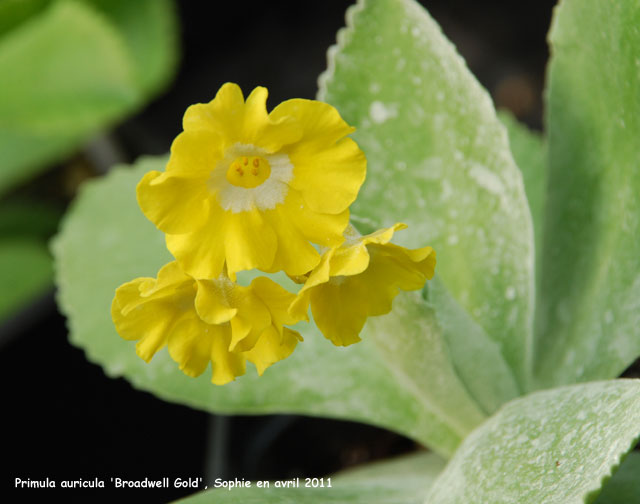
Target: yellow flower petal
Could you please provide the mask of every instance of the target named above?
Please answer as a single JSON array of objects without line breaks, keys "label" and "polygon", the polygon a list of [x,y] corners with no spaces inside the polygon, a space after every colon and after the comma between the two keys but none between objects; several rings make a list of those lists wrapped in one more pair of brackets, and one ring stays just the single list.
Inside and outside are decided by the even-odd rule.
[{"label": "yellow flower petal", "polygon": [[333,146],[311,156],[297,152],[291,152],[290,158],[295,167],[294,176],[290,185],[301,192],[305,200],[312,210],[323,213],[339,213],[345,210],[355,200],[366,175],[366,158],[355,142],[349,138],[345,138]]},{"label": "yellow flower petal", "polygon": [[278,230],[276,235],[278,242],[273,263],[269,269],[265,269],[262,271],[273,272],[285,270],[292,275],[301,275],[307,273],[315,267],[320,259],[320,255],[314,247],[309,242],[305,232],[299,229],[287,213],[285,208],[281,205],[275,209],[264,213],[265,220],[267,220],[272,228]]},{"label": "yellow flower petal", "polygon": [[192,233],[175,235],[167,234],[166,239],[167,248],[176,258],[181,266],[188,274],[197,279],[207,279],[216,278],[222,273],[225,263],[224,230],[224,212],[215,204],[211,209],[209,219],[206,224]]},{"label": "yellow flower petal", "polygon": [[175,327],[169,337],[168,346],[171,357],[179,364],[179,368],[188,376],[197,377],[206,370],[210,361],[212,365],[212,380],[214,384],[222,385],[234,380],[236,376],[244,375],[245,369],[245,358],[241,355],[228,351],[231,331],[229,325],[208,325],[196,316],[186,318]]},{"label": "yellow flower petal", "polygon": [[395,230],[404,229],[405,225],[400,223],[393,226],[362,237],[354,236],[351,229],[347,234],[347,239],[341,247],[328,250],[323,256],[320,263],[310,274],[305,284],[289,308],[289,312],[299,316],[310,305],[315,322],[322,333],[336,345],[349,345],[360,340],[359,335],[368,317],[385,314],[391,310],[393,301],[399,290],[414,290],[422,288],[426,280],[433,277],[435,265],[435,253],[431,247],[414,250],[410,250],[389,243]]},{"label": "yellow flower petal", "polygon": [[325,337],[329,339],[337,346],[346,346],[360,341],[359,335],[369,315],[369,306],[372,299],[381,297],[382,292],[372,291],[370,285],[361,278],[366,274],[361,274],[356,276],[346,277],[335,277],[336,280],[328,282],[310,291],[310,303],[314,321]]},{"label": "yellow flower petal", "polygon": [[222,324],[230,321],[238,312],[237,308],[233,308],[229,304],[228,294],[230,290],[230,286],[226,285],[226,282],[203,280],[197,280],[197,292],[195,300],[195,308],[198,315],[203,321],[209,324]]},{"label": "yellow flower petal", "polygon": [[288,310],[291,316],[301,319],[305,318],[308,319],[307,314],[310,301],[310,293],[314,288],[327,282],[330,280],[331,262],[331,258],[337,249],[330,249],[322,255],[320,262],[311,273],[303,286],[291,303]]},{"label": "yellow flower petal", "polygon": [[196,377],[203,373],[208,366],[211,359],[211,351],[214,338],[221,339],[225,337],[225,329],[219,326],[211,326],[209,327],[196,316],[191,316],[184,318],[181,322],[174,327],[168,338],[168,348],[171,358],[179,364],[179,369],[189,376]]},{"label": "yellow flower petal", "polygon": [[[349,210],[347,209],[338,214],[326,214],[318,213],[310,209],[301,196],[297,191],[290,189],[282,207],[281,212],[288,217],[305,239],[324,247],[335,247],[341,244],[344,240],[342,234],[349,222]],[[286,272],[290,272],[284,268]]]},{"label": "yellow flower petal", "polygon": [[254,363],[260,375],[271,365],[289,356],[293,351],[298,342],[303,339],[297,332],[283,326],[286,324],[293,324],[307,317],[305,313],[303,317],[294,317],[287,311],[295,296],[271,280],[265,277],[259,277],[254,279],[249,287],[254,295],[261,300],[268,308],[270,315],[270,324],[261,332],[251,348],[244,352],[247,359]]},{"label": "yellow flower petal", "polygon": [[288,328],[283,328],[283,335],[279,334],[275,327],[271,326],[263,332],[255,346],[249,351],[244,353],[244,356],[256,366],[259,375],[262,375],[269,366],[288,357],[294,350],[298,342],[303,340],[298,333]]},{"label": "yellow flower petal", "polygon": [[[112,303],[111,311],[111,315],[117,330],[121,337],[127,340],[139,340],[136,346],[136,352],[144,361],[149,362],[155,353],[161,349],[166,344],[168,331],[171,326],[174,322],[174,318],[170,316],[164,316],[158,319],[158,311],[162,311],[165,313],[171,313],[171,305],[166,303],[156,303],[149,308],[136,311],[134,316],[127,316],[123,314],[121,307],[118,301],[118,297],[115,297]],[[119,291],[123,293],[126,289]],[[136,291],[138,286],[135,286]]]},{"label": "yellow flower petal", "polygon": [[221,141],[224,148],[231,144],[240,140],[243,125],[244,109],[244,100],[242,92],[238,85],[231,83],[226,83],[220,89],[213,100],[206,104],[198,104],[190,106],[185,113],[183,120],[184,131],[210,131],[221,135]]},{"label": "yellow flower petal", "polygon": [[181,275],[174,262],[167,265],[161,269],[158,281],[151,278],[138,278],[121,286],[117,289],[112,304],[111,314],[118,333],[126,340],[139,340],[136,347],[137,354],[144,360],[149,362],[155,353],[166,344],[168,335],[171,330],[185,315],[183,305],[193,294],[193,290],[189,282],[184,281],[184,274]]},{"label": "yellow flower petal", "polygon": [[182,132],[176,137],[171,146],[171,154],[166,169],[167,173],[184,177],[191,177],[202,178],[206,182],[211,171],[224,156],[224,145],[220,131],[207,131],[197,130]]},{"label": "yellow flower petal", "polygon": [[354,127],[349,126],[340,116],[337,110],[332,106],[323,102],[305,99],[291,99],[283,102],[274,108],[270,115],[271,120],[278,121],[288,117],[294,117],[303,130],[303,135],[296,147],[296,151],[305,151],[309,153],[315,153],[333,144],[355,131]]},{"label": "yellow flower petal", "polygon": [[264,277],[257,277],[252,281],[250,286],[256,296],[260,298],[264,304],[268,306],[271,316],[274,325],[279,328],[287,324],[294,324],[302,320],[308,320],[305,314],[300,316],[296,316],[289,313],[289,308],[296,296],[268,278]]},{"label": "yellow flower petal", "polygon": [[260,298],[256,296],[251,288],[241,287],[235,287],[234,305],[238,307],[238,315],[231,320],[232,336],[229,349],[243,351],[251,349],[264,330],[271,324],[271,318],[270,311]]},{"label": "yellow flower petal", "polygon": [[210,195],[207,190],[206,183],[201,179],[186,178],[168,175],[168,172],[151,171],[146,174],[137,186],[137,196],[138,202],[145,216],[164,232],[175,234],[191,232],[203,226],[208,219],[210,204]]},{"label": "yellow flower petal", "polygon": [[339,115],[336,109],[325,103],[309,100],[296,99],[284,102],[271,112],[271,117],[277,118],[289,115],[297,118],[304,130],[304,135],[300,140],[286,149],[295,167],[294,177],[289,185],[301,192],[307,204],[316,212],[335,214],[341,213],[354,201],[366,175],[366,157],[353,140],[344,137],[354,131]]},{"label": "yellow flower petal", "polygon": [[401,223],[397,223],[391,227],[382,229],[368,235],[362,236],[357,235],[357,231],[353,227],[346,229],[347,242],[344,246],[337,248],[331,258],[331,265],[330,276],[350,275],[355,275],[365,271],[369,264],[369,254],[367,246],[371,244],[386,244],[391,240],[395,231],[407,228],[407,226]]},{"label": "yellow flower petal", "polygon": [[268,93],[267,89],[263,87],[256,87],[248,97],[246,103],[243,132],[242,142],[248,144],[257,145],[271,153],[278,151],[284,145],[290,144],[299,140],[303,133],[302,129],[297,121],[291,117],[283,117],[276,120],[267,115],[266,104]]},{"label": "yellow flower petal", "polygon": [[237,213],[229,212],[225,213],[224,229],[225,233],[224,240],[225,254],[229,275],[234,278],[236,272],[256,268],[265,271],[270,269],[274,260],[278,244],[276,234],[269,224],[265,221],[264,217],[256,208],[250,211]]},{"label": "yellow flower petal", "polygon": [[219,385],[223,385],[235,379],[235,377],[243,375],[246,369],[245,362],[245,356],[238,353],[228,351],[230,340],[228,332],[225,332],[224,338],[214,338],[210,357],[212,362],[212,383]]},{"label": "yellow flower petal", "polygon": [[297,141],[302,135],[302,130],[297,121],[290,117],[284,117],[274,120],[268,116],[266,108],[267,89],[263,87],[256,87],[248,97],[245,103],[241,89],[236,84],[226,83],[221,88],[214,99],[207,104],[199,104],[193,105],[187,109],[183,121],[184,130],[189,132],[202,131],[213,133],[220,136],[218,144],[226,148],[237,142],[245,144],[257,145],[269,152],[275,152],[284,145]]},{"label": "yellow flower petal", "polygon": [[392,244],[380,245],[372,244],[369,249],[371,253],[375,258],[371,265],[371,274],[375,276],[388,284],[396,286],[403,290],[415,290],[420,289],[424,286],[425,280],[433,278],[436,262],[435,251],[430,247],[412,250]]}]

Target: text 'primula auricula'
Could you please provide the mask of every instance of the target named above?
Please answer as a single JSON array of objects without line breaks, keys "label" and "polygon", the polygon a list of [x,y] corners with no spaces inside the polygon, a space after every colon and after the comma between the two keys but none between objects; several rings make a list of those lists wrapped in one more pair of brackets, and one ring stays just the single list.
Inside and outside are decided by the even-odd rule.
[{"label": "text 'primula auricula'", "polygon": [[[174,140],[165,172],[149,171],[137,186],[138,203],[146,217],[165,233],[167,247],[176,260],[162,267],[155,278],[137,278],[117,288],[112,305],[112,319],[121,338],[138,341],[135,352],[147,362],[165,346],[182,371],[189,376],[199,376],[212,363],[212,383],[223,385],[244,374],[248,359],[261,375],[267,367],[289,356],[303,337],[289,326],[308,319],[309,308],[320,331],[336,345],[344,346],[357,342],[367,317],[388,314],[398,290],[419,290],[435,271],[435,253],[430,246],[412,251],[390,243],[394,232],[407,227],[401,223],[362,237],[349,221],[349,210],[366,176],[366,157],[349,135],[354,131],[331,105],[318,101],[301,99],[286,100],[267,114],[267,89],[257,86],[245,100],[239,86],[227,82],[210,103],[189,106],[183,120],[184,131]],[[267,277],[256,277],[248,287],[236,283],[236,273],[256,269],[265,273],[284,272],[303,286],[297,294],[291,293]]]}]

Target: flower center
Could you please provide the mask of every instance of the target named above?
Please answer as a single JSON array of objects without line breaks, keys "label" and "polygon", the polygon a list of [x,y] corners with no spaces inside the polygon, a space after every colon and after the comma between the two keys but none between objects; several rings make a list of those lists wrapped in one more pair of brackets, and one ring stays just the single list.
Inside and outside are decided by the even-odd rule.
[{"label": "flower center", "polygon": [[239,156],[230,165],[226,173],[226,180],[235,186],[246,188],[253,188],[258,186],[265,182],[269,177],[271,173],[270,163],[262,157],[258,156]]}]

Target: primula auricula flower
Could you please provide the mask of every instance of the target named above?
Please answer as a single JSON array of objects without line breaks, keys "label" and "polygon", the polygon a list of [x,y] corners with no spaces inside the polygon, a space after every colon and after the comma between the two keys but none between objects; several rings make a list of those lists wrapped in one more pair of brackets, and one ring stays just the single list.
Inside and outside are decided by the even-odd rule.
[{"label": "primula auricula flower", "polygon": [[420,290],[427,280],[433,277],[436,262],[435,251],[429,247],[412,250],[389,243],[395,231],[407,228],[405,224],[398,223],[393,226],[362,237],[351,225],[346,232],[346,241],[340,246],[327,250],[316,268],[307,275],[305,284],[298,294],[290,309],[290,313],[297,318],[305,317],[310,305],[315,322],[322,333],[336,345],[345,346],[360,341],[359,335],[368,317],[389,313],[392,308],[392,303],[399,290]]},{"label": "primula auricula flower", "polygon": [[195,278],[218,278],[226,265],[229,276],[235,280],[235,272],[256,268],[266,272],[284,271],[291,275],[304,275],[318,264],[320,256],[310,241],[327,248],[339,245],[349,219],[349,206],[355,199],[365,177],[366,158],[354,141],[347,137],[353,130],[331,105],[312,100],[294,99],[283,102],[268,114],[266,109],[267,89],[256,87],[245,102],[239,86],[227,82],[210,103],[193,105],[187,109],[183,122],[184,131],[173,142],[170,159],[164,173],[153,171],[147,174],[137,186],[138,201],[145,215],[166,234],[167,246],[185,271]]},{"label": "primula auricula flower", "polygon": [[283,325],[300,321],[288,313],[288,309],[295,296],[265,277],[255,278],[249,287],[239,286],[223,275],[214,280],[195,280],[184,273],[175,261],[161,267],[157,278],[138,278],[119,287],[112,304],[112,317],[119,335],[128,340],[139,340],[136,346],[137,354],[147,362],[164,346],[168,345],[169,354],[177,362],[184,373],[194,377],[200,375],[212,362],[212,383],[222,385],[245,373],[245,360],[255,363],[260,375],[270,365],[290,355],[302,336]]}]

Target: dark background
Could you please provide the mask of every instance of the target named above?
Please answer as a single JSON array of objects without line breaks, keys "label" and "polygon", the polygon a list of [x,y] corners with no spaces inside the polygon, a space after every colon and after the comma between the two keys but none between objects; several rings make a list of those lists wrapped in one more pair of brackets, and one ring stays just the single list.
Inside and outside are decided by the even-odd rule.
[{"label": "dark background", "polygon": [[[269,479],[322,476],[349,466],[417,449],[413,442],[386,431],[348,422],[290,416],[254,417],[217,417],[160,400],[147,393],[134,390],[124,379],[109,380],[98,366],[86,362],[83,351],[68,344],[64,317],[57,312],[50,292],[0,329],[0,380],[2,384],[2,458],[11,468],[3,472],[2,496],[13,487],[13,478],[88,479],[118,477],[130,479],[181,477]],[[174,137],[181,131],[181,116],[191,103],[209,101],[223,82],[236,81],[246,93],[259,84],[270,89],[270,106],[293,97],[315,98],[317,78],[326,66],[326,49],[335,42],[336,31],[344,25],[344,11],[351,2],[335,0],[319,2],[209,2],[181,1],[177,5],[181,22],[182,59],[176,78],[167,91],[146,108],[103,138],[114,158],[129,163],[144,154],[166,153]],[[509,107],[521,120],[538,129],[542,123],[541,97],[548,54],[546,39],[553,2],[478,2],[456,1],[422,1],[466,59],[473,73],[491,93],[498,107]],[[82,180],[100,174],[89,149],[77,154],[20,190],[65,209]],[[193,493],[194,489],[160,490],[79,491],[58,489],[54,492],[67,500],[79,499],[163,502]],[[10,502],[50,499],[53,490],[24,489],[11,497]]]}]

